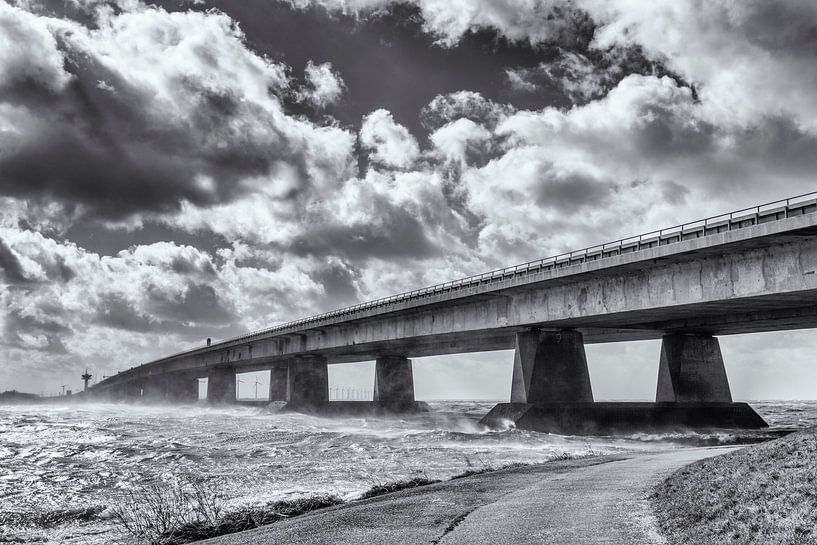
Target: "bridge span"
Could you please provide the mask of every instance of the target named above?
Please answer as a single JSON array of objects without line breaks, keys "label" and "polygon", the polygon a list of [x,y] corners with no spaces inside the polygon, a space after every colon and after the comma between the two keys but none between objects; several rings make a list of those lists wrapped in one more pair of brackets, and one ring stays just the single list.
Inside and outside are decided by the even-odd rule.
[{"label": "bridge span", "polygon": [[737,419],[757,424],[760,417],[745,418],[745,409],[733,404],[717,335],[817,327],[817,192],[380,299],[258,331],[156,360],[104,379],[89,390],[91,395],[185,401],[198,400],[198,378],[208,378],[208,401],[235,402],[237,373],[270,369],[270,400],[287,401],[293,407],[317,407],[329,403],[327,364],[375,360],[375,403],[409,408],[414,401],[411,357],[515,348],[511,403],[498,408],[496,416],[521,422],[532,407],[550,407],[548,414],[595,410],[583,344],[662,338],[656,402],[665,411],[706,405],[711,415],[714,406],[744,416]]}]

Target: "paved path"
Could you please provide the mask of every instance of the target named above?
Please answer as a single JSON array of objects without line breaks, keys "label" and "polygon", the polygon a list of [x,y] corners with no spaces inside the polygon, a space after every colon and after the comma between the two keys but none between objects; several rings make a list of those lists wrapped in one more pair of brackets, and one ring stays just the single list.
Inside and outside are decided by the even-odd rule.
[{"label": "paved path", "polygon": [[653,453],[640,453],[560,462],[496,472],[401,492],[325,510],[246,532],[200,542],[209,545],[267,544],[326,545],[504,545],[548,544],[561,545],[607,544],[642,545],[664,542],[655,532],[647,498],[652,487],[676,469],[696,460],[728,452],[732,447],[680,449]]}]

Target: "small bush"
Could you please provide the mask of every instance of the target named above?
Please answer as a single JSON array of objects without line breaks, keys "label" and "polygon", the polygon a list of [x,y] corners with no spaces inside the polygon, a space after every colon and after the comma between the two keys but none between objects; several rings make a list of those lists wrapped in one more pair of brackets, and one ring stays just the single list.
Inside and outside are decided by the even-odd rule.
[{"label": "small bush", "polygon": [[177,528],[171,535],[163,536],[165,540],[160,542],[156,545],[176,545],[243,531],[274,523],[280,520],[297,516],[313,511],[344,503],[336,496],[324,495],[269,503],[263,506],[250,506],[225,513],[216,523],[199,522],[190,524]]},{"label": "small bush", "polygon": [[218,492],[218,483],[207,483],[200,479],[168,483],[154,484],[137,491],[129,491],[118,506],[113,509],[113,518],[121,524],[125,531],[139,542],[154,545],[178,545],[251,529],[316,510],[342,503],[336,496],[317,496],[285,501],[272,502],[262,506],[250,506],[226,512],[223,508],[221,496]]},{"label": "small bush", "polygon": [[193,479],[186,481],[175,481],[167,483],[153,483],[139,490],[129,490],[117,505],[112,510],[113,519],[120,523],[127,532],[141,542],[159,545],[177,543],[173,539],[174,533],[177,529],[191,525],[215,524],[222,514],[221,499],[215,483],[207,483],[202,479]]}]

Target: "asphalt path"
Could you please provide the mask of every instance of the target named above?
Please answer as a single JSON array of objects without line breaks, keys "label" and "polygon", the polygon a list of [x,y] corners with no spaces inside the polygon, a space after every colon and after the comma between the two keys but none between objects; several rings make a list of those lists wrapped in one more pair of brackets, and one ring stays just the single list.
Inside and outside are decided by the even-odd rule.
[{"label": "asphalt path", "polygon": [[664,543],[656,531],[648,498],[653,487],[676,469],[697,460],[732,451],[734,447],[688,448],[570,460],[487,473],[346,504],[248,531],[199,542],[208,545],[270,545],[283,543],[302,545],[413,545],[523,545],[530,544],[579,545],[602,544],[643,545]]}]

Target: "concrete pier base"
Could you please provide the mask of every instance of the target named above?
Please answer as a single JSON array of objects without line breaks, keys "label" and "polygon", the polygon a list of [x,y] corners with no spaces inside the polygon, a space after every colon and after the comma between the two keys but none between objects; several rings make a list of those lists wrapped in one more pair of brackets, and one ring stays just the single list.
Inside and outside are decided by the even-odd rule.
[{"label": "concrete pier base", "polygon": [[511,394],[511,403],[577,403],[594,401],[585,354],[582,334],[577,331],[568,330],[556,332],[533,330],[516,334],[516,341]]},{"label": "concrete pier base", "polygon": [[318,356],[302,356],[294,359],[289,363],[289,388],[288,402],[285,408],[289,410],[298,410],[329,403],[328,367],[326,358]]},{"label": "concrete pier base", "polygon": [[396,407],[402,404],[409,404],[415,402],[412,365],[411,359],[398,356],[379,357],[376,361],[373,395],[373,400],[384,405],[392,404]]},{"label": "concrete pier base", "polygon": [[689,402],[673,403],[640,403],[604,402],[600,403],[573,403],[539,404],[501,403],[494,407],[480,422],[490,427],[501,428],[513,425],[520,429],[542,432],[578,435],[603,435],[641,431],[670,431],[692,429],[734,428],[741,429],[755,429],[767,427],[766,422],[746,403]]},{"label": "concrete pier base", "polygon": [[226,368],[217,368],[212,370],[208,373],[207,398],[207,402],[213,404],[236,404],[236,374],[234,368]]},{"label": "concrete pier base", "polygon": [[663,337],[662,342],[656,398],[656,402],[718,402],[727,403],[732,401],[731,393],[725,368],[717,338],[705,335],[670,334]]}]

